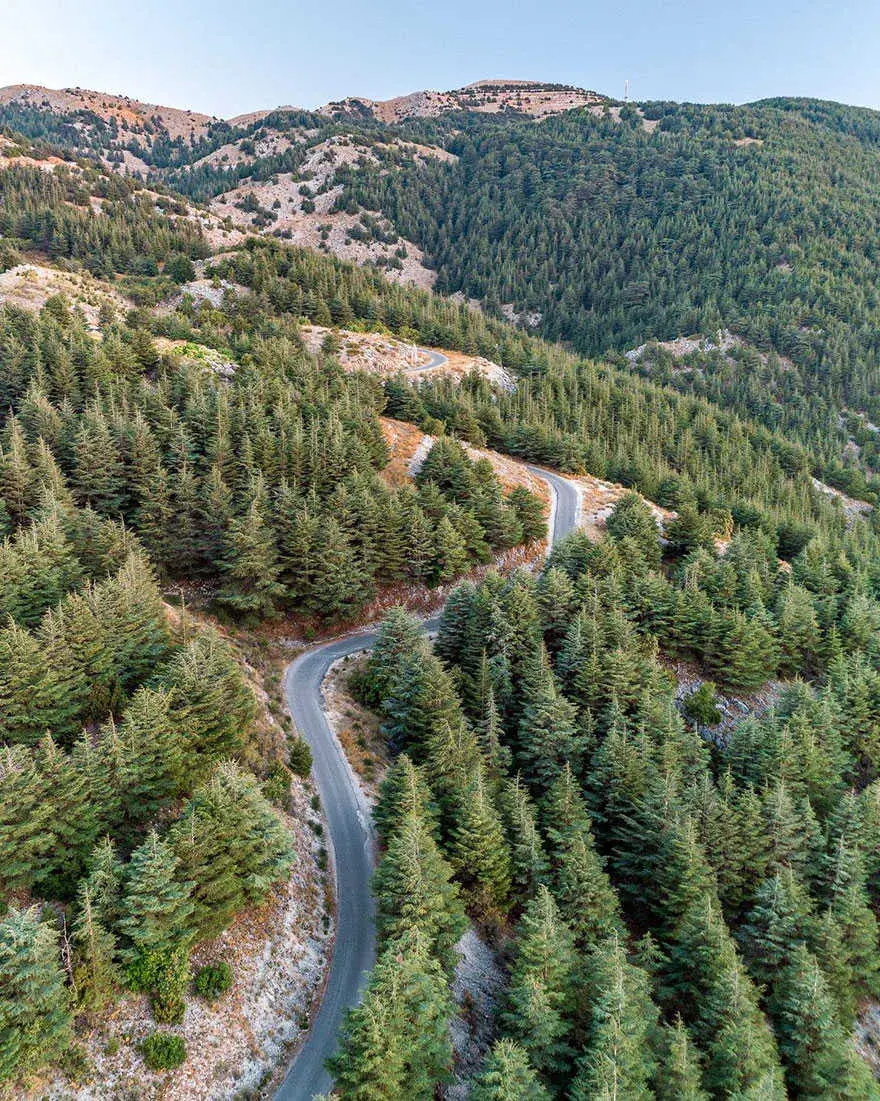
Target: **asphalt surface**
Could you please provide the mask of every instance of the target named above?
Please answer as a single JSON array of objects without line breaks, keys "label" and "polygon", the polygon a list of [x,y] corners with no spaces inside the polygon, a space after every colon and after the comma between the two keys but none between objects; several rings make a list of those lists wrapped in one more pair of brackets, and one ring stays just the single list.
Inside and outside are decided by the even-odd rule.
[{"label": "asphalt surface", "polygon": [[428,357],[428,361],[417,366],[409,368],[406,373],[409,374],[417,374],[434,368],[443,366],[448,363],[448,357],[442,353],[431,349],[419,347],[418,351],[422,353]]},{"label": "asphalt surface", "polygon": [[[343,656],[371,647],[377,636],[375,629],[350,634],[306,651],[288,667],[285,680],[286,697],[297,729],[307,740],[314,756],[313,773],[327,821],[337,903],[337,925],[335,943],[324,995],[308,1036],[275,1095],[278,1101],[311,1101],[315,1094],[328,1092],[333,1084],[324,1062],[334,1051],[345,1009],[359,1003],[376,955],[374,907],[370,883],[375,865],[375,838],[368,806],[339,742],[329,727],[323,708],[322,683],[331,664]],[[575,529],[579,512],[579,496],[571,481],[532,465],[528,468],[547,483],[551,490],[550,543],[557,541]],[[426,632],[436,627],[437,619],[425,621]]]}]

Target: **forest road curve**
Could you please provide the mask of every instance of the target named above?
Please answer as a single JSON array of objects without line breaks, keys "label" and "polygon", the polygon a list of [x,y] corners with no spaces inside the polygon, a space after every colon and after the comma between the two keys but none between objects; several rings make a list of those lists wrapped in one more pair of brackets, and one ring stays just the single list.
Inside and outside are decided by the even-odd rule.
[{"label": "forest road curve", "polygon": [[[333,1083],[324,1063],[335,1049],[345,1010],[359,1003],[377,952],[371,879],[375,865],[375,840],[369,806],[339,741],[329,725],[323,706],[322,684],[331,665],[341,657],[372,647],[378,631],[364,629],[306,650],[291,663],[285,674],[286,698],[297,730],[306,739],[313,753],[313,774],[327,821],[329,847],[337,904],[335,943],[325,989],[309,1033],[275,1095],[277,1101],[310,1101],[315,1095],[329,1091]],[[580,496],[571,481],[532,465],[529,471],[544,480],[552,492],[547,541],[554,544],[577,527]],[[424,627],[429,630],[437,621],[427,621]]]}]

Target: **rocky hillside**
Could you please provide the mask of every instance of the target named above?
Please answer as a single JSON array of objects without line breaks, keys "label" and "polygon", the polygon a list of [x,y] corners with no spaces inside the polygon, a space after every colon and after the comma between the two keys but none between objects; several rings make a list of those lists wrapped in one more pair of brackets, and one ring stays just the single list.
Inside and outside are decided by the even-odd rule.
[{"label": "rocky hillside", "polygon": [[611,101],[606,96],[569,85],[553,84],[522,80],[492,79],[472,83],[460,89],[443,92],[424,90],[382,101],[353,97],[329,103],[320,112],[341,119],[369,119],[388,124],[396,124],[412,118],[435,118],[454,111],[465,111],[486,114],[508,113],[539,118],[573,109],[586,107],[602,111]]}]

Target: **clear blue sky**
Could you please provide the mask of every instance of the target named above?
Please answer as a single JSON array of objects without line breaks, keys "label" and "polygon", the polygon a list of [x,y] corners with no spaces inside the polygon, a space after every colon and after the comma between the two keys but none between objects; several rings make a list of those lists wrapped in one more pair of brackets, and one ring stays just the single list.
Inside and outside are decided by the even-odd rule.
[{"label": "clear blue sky", "polygon": [[449,89],[483,77],[519,77],[576,84],[620,97],[628,76],[633,98],[741,102],[777,94],[803,94],[880,108],[880,0],[737,0],[732,4],[713,0],[545,0],[541,3],[499,0],[212,0],[0,0],[0,85],[26,82],[58,87],[78,85],[225,116],[286,103],[310,107],[353,93],[380,99],[422,88]]}]

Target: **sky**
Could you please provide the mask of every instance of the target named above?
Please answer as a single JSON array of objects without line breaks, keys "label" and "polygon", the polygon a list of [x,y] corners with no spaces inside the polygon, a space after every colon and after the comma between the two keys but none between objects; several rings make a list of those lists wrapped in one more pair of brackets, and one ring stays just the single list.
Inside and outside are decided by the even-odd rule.
[{"label": "sky", "polygon": [[744,102],[773,95],[809,95],[880,109],[880,0],[738,0],[733,5],[715,0],[548,0],[538,3],[513,0],[231,0],[0,0],[0,85],[31,83],[57,87],[80,86],[225,117],[257,109],[289,104],[310,108],[352,94],[382,99],[425,88],[447,90],[483,78],[511,77],[574,84],[622,99],[627,78],[632,99]]}]

